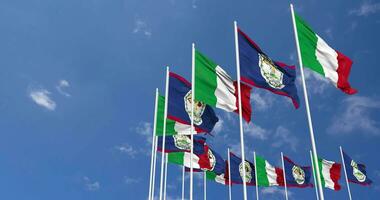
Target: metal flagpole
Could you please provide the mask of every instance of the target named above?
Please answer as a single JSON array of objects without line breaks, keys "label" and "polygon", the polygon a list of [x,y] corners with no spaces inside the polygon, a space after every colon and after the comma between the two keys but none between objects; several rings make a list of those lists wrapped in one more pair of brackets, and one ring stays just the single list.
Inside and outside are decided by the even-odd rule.
[{"label": "metal flagpole", "polygon": [[287,182],[285,169],[284,162],[283,152],[281,152],[282,167],[283,169],[284,182],[285,190],[285,194],[286,200],[288,200],[288,195],[287,186]]},{"label": "metal flagpole", "polygon": [[228,177],[229,193],[229,200],[232,200],[232,196],[231,187],[232,187],[231,180],[231,174],[230,159],[230,150],[228,147]]},{"label": "metal flagpole", "polygon": [[344,170],[346,183],[349,196],[349,199],[352,200],[352,198],[349,184],[346,170],[345,161],[344,159],[342,147],[340,145],[340,151],[342,162],[343,168]]},{"label": "metal flagpole", "polygon": [[[240,138],[242,159],[243,166],[244,166],[245,160],[244,138],[243,130],[242,111],[241,95],[240,76],[240,66],[239,51],[238,36],[237,23],[238,22],[234,21],[235,45],[236,63],[237,75],[238,95],[239,115],[239,116]],[[247,170],[243,169],[243,192],[244,200],[247,200],[247,196],[246,177],[246,171]]]},{"label": "metal flagpole", "polygon": [[153,170],[152,184],[152,188],[151,199],[152,200],[154,199],[155,185],[156,168],[157,152],[157,139],[158,141],[157,136],[155,136],[153,140],[154,144],[154,150],[155,148],[154,155]]},{"label": "metal flagpole", "polygon": [[164,170],[164,166],[165,158],[164,160],[165,150],[165,144],[166,128],[167,110],[168,101],[169,77],[169,66],[168,65],[166,71],[166,75],[165,94],[165,104],[164,108],[163,133],[162,145],[161,162],[161,167],[160,186],[160,191],[159,200],[162,200],[163,194],[163,188]]},{"label": "metal flagpole", "polygon": [[191,146],[190,165],[190,200],[193,200],[193,146],[194,136],[193,138],[194,132],[194,109],[195,91],[195,49],[195,45],[196,44],[192,43],[192,75],[191,80],[192,78],[191,85],[192,83],[191,94],[192,95],[191,102]]},{"label": "metal flagpole", "polygon": [[184,188],[185,180],[185,166],[182,166],[182,200],[184,200],[184,196],[185,188],[184,190],[185,186]]},{"label": "metal flagpole", "polygon": [[150,173],[149,186],[149,195],[148,199],[152,199],[152,185],[153,175],[153,167],[155,148],[155,142],[154,144],[156,129],[156,125],[157,113],[158,95],[158,88],[156,88],[155,97],[155,101],[154,116],[153,129],[152,138],[152,142],[151,159]]},{"label": "metal flagpole", "polygon": [[254,171],[255,177],[256,193],[256,200],[259,200],[259,195],[258,184],[259,186],[258,182],[258,179],[257,174],[256,155],[255,150],[254,152],[254,169],[255,169]]},{"label": "metal flagpole", "polygon": [[204,200],[207,200],[207,180],[205,179],[207,179],[206,175],[206,171],[204,171]]},{"label": "metal flagpole", "polygon": [[[294,32],[298,56],[300,69],[302,81],[305,102],[307,114],[311,140],[313,156],[313,158],[315,161],[315,163],[318,163],[318,159],[317,152],[314,135],[310,110],[309,105],[308,96],[307,92],[305,79],[304,76],[302,59],[300,49],[298,38],[298,35],[296,25],[294,11],[293,6],[294,5],[290,4],[292,17]],[[316,170],[316,174],[318,178],[317,182],[318,184],[319,191],[321,200],[324,200],[323,190],[320,177],[321,177],[319,170]]]},{"label": "metal flagpole", "polygon": [[168,161],[168,154],[165,154],[165,171],[164,186],[164,195],[163,199],[166,200],[166,196],[168,195],[166,195],[167,183],[167,175]]},{"label": "metal flagpole", "polygon": [[315,174],[315,169],[313,160],[312,151],[310,151],[310,157],[312,165],[312,169],[314,182],[314,186],[316,194],[317,200],[319,200],[318,190],[316,177]]}]

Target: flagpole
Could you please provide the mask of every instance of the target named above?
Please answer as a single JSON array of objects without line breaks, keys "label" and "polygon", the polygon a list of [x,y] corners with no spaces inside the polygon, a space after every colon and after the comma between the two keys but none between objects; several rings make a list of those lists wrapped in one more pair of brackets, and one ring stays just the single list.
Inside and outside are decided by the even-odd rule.
[{"label": "flagpole", "polygon": [[230,160],[230,150],[228,147],[228,177],[229,193],[229,200],[232,200],[232,196],[231,187],[232,187],[231,180],[231,175]]},{"label": "flagpole", "polygon": [[165,171],[164,186],[164,200],[166,200],[167,194],[166,196],[167,182],[167,175],[168,161],[168,154],[165,154]]},{"label": "flagpole", "polygon": [[[307,114],[311,140],[312,146],[313,158],[316,164],[317,162],[318,164],[318,158],[316,146],[313,129],[312,120],[309,105],[308,96],[305,79],[304,76],[302,59],[300,49],[298,38],[298,35],[295,21],[295,17],[294,13],[293,4],[290,4],[294,32],[296,43],[297,50],[299,63],[303,88],[305,102]],[[318,178],[317,181],[321,200],[324,200],[323,190],[320,177],[321,177],[319,170],[316,170],[316,174]]]},{"label": "flagpole", "polygon": [[185,178],[185,166],[182,166],[182,200],[184,200],[184,196],[185,188],[184,190]]},{"label": "flagpole", "polygon": [[[239,49],[238,38],[237,23],[238,22],[234,21],[234,25],[235,43],[236,63],[237,75],[238,95],[239,116],[240,138],[242,159],[242,161],[244,167],[245,159],[244,138],[243,130],[242,111],[241,94],[240,75],[240,68]],[[247,200],[247,196],[246,177],[246,171],[244,168],[243,173],[243,194],[244,200]]]},{"label": "flagpole", "polygon": [[285,190],[285,194],[286,200],[288,200],[288,196],[287,185],[286,174],[285,170],[284,161],[283,152],[281,152],[282,167],[283,169],[284,182]]},{"label": "flagpole", "polygon": [[349,199],[352,200],[352,198],[349,184],[348,179],[348,178],[346,170],[345,161],[344,159],[342,147],[340,145],[339,149],[340,147],[340,151],[342,162],[343,168],[344,170],[346,183],[349,196]]},{"label": "flagpole", "polygon": [[163,129],[162,144],[161,163],[161,167],[160,186],[160,191],[159,200],[163,200],[163,188],[164,170],[164,164],[165,158],[164,160],[165,150],[165,144],[166,128],[167,110],[168,100],[168,96],[169,90],[168,92],[169,86],[169,66],[167,66],[166,71],[166,75],[165,94],[165,101],[164,112]]},{"label": "flagpole", "polygon": [[254,171],[255,177],[256,193],[256,200],[259,200],[259,195],[258,184],[259,186],[258,181],[257,172],[256,157],[256,153],[254,150]]},{"label": "flagpole", "polygon": [[157,136],[155,136],[153,141],[154,143],[154,150],[155,148],[154,155],[153,171],[152,183],[152,187],[151,200],[153,200],[154,199],[155,185],[156,168],[157,152]]},{"label": "flagpole", "polygon": [[152,142],[151,159],[150,173],[149,186],[149,195],[148,199],[153,200],[151,199],[152,195],[152,187],[153,171],[153,167],[155,148],[154,149],[155,145],[154,141],[155,139],[156,127],[157,111],[158,93],[158,88],[156,88],[155,95],[155,101],[154,116],[153,129],[152,138]]},{"label": "flagpole", "polygon": [[191,136],[191,146],[190,165],[190,192],[189,190],[190,196],[190,200],[193,200],[193,146],[194,136],[193,138],[194,130],[194,109],[195,91],[195,45],[196,44],[192,43],[192,74],[191,81],[192,79],[191,85],[192,83],[191,94]]},{"label": "flagpole", "polygon": [[316,194],[317,200],[319,200],[318,190],[316,177],[315,173],[315,169],[313,160],[312,151],[310,151],[310,157],[312,165],[312,169],[314,182],[314,186]]},{"label": "flagpole", "polygon": [[206,171],[204,171],[204,200],[207,200],[207,186],[206,175]]}]

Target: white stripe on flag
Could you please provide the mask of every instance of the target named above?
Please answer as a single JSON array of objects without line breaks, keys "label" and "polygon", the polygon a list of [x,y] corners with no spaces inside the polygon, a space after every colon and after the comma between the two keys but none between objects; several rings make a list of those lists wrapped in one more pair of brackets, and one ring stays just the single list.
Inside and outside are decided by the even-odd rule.
[{"label": "white stripe on flag", "polygon": [[237,110],[236,104],[235,89],[234,84],[233,86],[233,81],[229,75],[219,66],[216,66],[215,70],[216,72],[217,83],[217,87],[215,91],[215,95],[217,99],[216,107],[219,108],[223,109],[229,112],[233,112],[233,111]]},{"label": "white stripe on flag", "polygon": [[269,185],[270,186],[275,186],[280,185],[277,182],[277,175],[275,169],[272,165],[269,164],[269,162],[265,161],[266,167],[265,166],[268,179]]},{"label": "white stripe on flag", "polygon": [[338,75],[337,71],[338,67],[338,62],[337,58],[338,56],[337,52],[328,45],[322,38],[317,35],[316,35],[318,39],[317,41],[316,54],[317,59],[322,66],[324,71],[325,77],[329,79],[336,87],[337,85],[338,79]]}]

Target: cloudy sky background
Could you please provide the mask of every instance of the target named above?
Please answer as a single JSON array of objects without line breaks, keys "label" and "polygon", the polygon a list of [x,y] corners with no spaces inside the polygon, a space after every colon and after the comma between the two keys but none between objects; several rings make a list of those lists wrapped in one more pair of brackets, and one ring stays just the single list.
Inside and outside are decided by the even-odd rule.
[{"label": "cloudy sky background", "polygon": [[[21,200],[66,199],[78,200],[89,199],[146,199],[149,184],[150,150],[154,103],[154,91],[157,86],[163,94],[165,65],[170,65],[172,70],[190,79],[191,43],[195,42],[198,49],[218,63],[234,77],[236,76],[234,50],[233,20],[273,58],[291,64],[297,64],[297,59],[288,1],[269,1],[165,0],[158,1],[150,0],[75,0],[57,1],[35,0],[0,0],[0,156],[0,198]],[[305,70],[318,151],[320,157],[340,162],[339,145],[353,158],[367,164],[369,177],[375,182],[371,187],[351,186],[354,199],[376,199],[380,191],[380,163],[378,156],[380,137],[380,109],[378,56],[380,41],[380,2],[372,0],[342,1],[309,1],[294,1],[296,11],[333,47],[347,55],[354,61],[350,81],[359,91],[357,95],[347,96],[319,77]],[[254,88],[252,92],[253,123],[244,125],[247,157],[252,159],[254,150],[275,165],[280,165],[280,151],[298,163],[310,165],[309,155],[310,143],[301,84],[297,79],[301,108],[296,111],[288,99]],[[226,159],[227,147],[239,154],[239,140],[238,119],[236,115],[217,110],[220,121],[207,142]],[[169,166],[168,189],[168,199],[178,199],[180,195],[181,172],[178,166]],[[208,198],[213,199],[228,199],[228,188],[208,181]],[[282,188],[260,188],[260,196],[267,199],[284,199]],[[313,189],[290,189],[291,199],[312,199],[315,195]],[[343,177],[341,178],[342,189],[339,193],[325,189],[325,196],[329,199],[348,199]],[[195,196],[198,200],[203,196],[201,175],[197,175],[195,181]],[[241,199],[242,186],[233,187],[233,199]],[[254,199],[254,188],[249,186],[249,198]]]}]

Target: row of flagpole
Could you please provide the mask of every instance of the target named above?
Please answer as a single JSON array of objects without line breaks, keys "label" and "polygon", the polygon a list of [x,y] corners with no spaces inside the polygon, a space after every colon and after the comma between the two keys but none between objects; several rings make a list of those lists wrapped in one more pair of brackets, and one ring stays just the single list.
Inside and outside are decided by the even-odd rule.
[{"label": "row of flagpole", "polygon": [[[294,9],[292,4],[290,4],[294,33],[301,76],[303,90],[308,123],[312,148],[310,152],[313,168],[313,173],[315,184],[317,199],[324,200],[323,190],[321,181],[321,175],[319,170],[314,170],[314,163],[318,163],[318,158],[311,114],[309,104],[307,88],[303,68],[302,60],[298,38],[297,29],[295,21]],[[166,72],[165,95],[164,117],[163,128],[162,152],[161,159],[160,187],[159,192],[159,200],[166,200],[166,187],[167,165],[167,157],[165,157],[165,139],[168,97],[169,79],[169,67],[167,67]],[[191,142],[190,165],[190,177],[189,192],[190,200],[193,200],[193,166],[191,161],[193,160],[193,147],[194,123],[193,119],[194,115],[195,83],[195,45],[193,42],[192,47],[192,73],[191,82],[192,86],[191,111]],[[149,198],[154,199],[155,178],[157,153],[156,149],[157,147],[156,127],[157,113],[158,89],[156,89],[156,98],[154,120],[152,146],[152,150],[149,185]],[[239,83],[237,84],[238,94],[240,142],[242,162],[245,162],[244,135],[242,118],[241,88]],[[240,83],[240,64],[239,53],[238,34],[237,23],[235,20],[234,25],[234,34],[237,78],[237,82]],[[243,173],[243,199],[247,200],[247,188],[245,180],[246,175],[246,171],[242,169]],[[185,169],[183,166],[182,175],[182,199],[184,199],[184,193],[185,191],[184,187]],[[346,176],[346,182],[350,200],[352,200],[345,167],[344,165],[344,172]],[[204,199],[206,199],[206,174],[204,174]],[[231,187],[231,182],[229,182],[229,199],[232,200]],[[256,199],[259,200],[258,191],[258,183],[256,186]],[[288,198],[286,180],[285,183],[285,194],[287,200]],[[340,147],[342,160],[344,160],[341,147]],[[284,165],[283,156],[281,152],[283,169]],[[228,159],[230,159],[230,152],[228,148]],[[254,161],[256,156],[254,151]],[[256,182],[257,183],[257,176],[255,176]],[[285,168],[284,170],[284,178],[285,176]],[[230,176],[228,181],[231,181]],[[255,168],[255,175],[256,173],[256,166]]]}]

